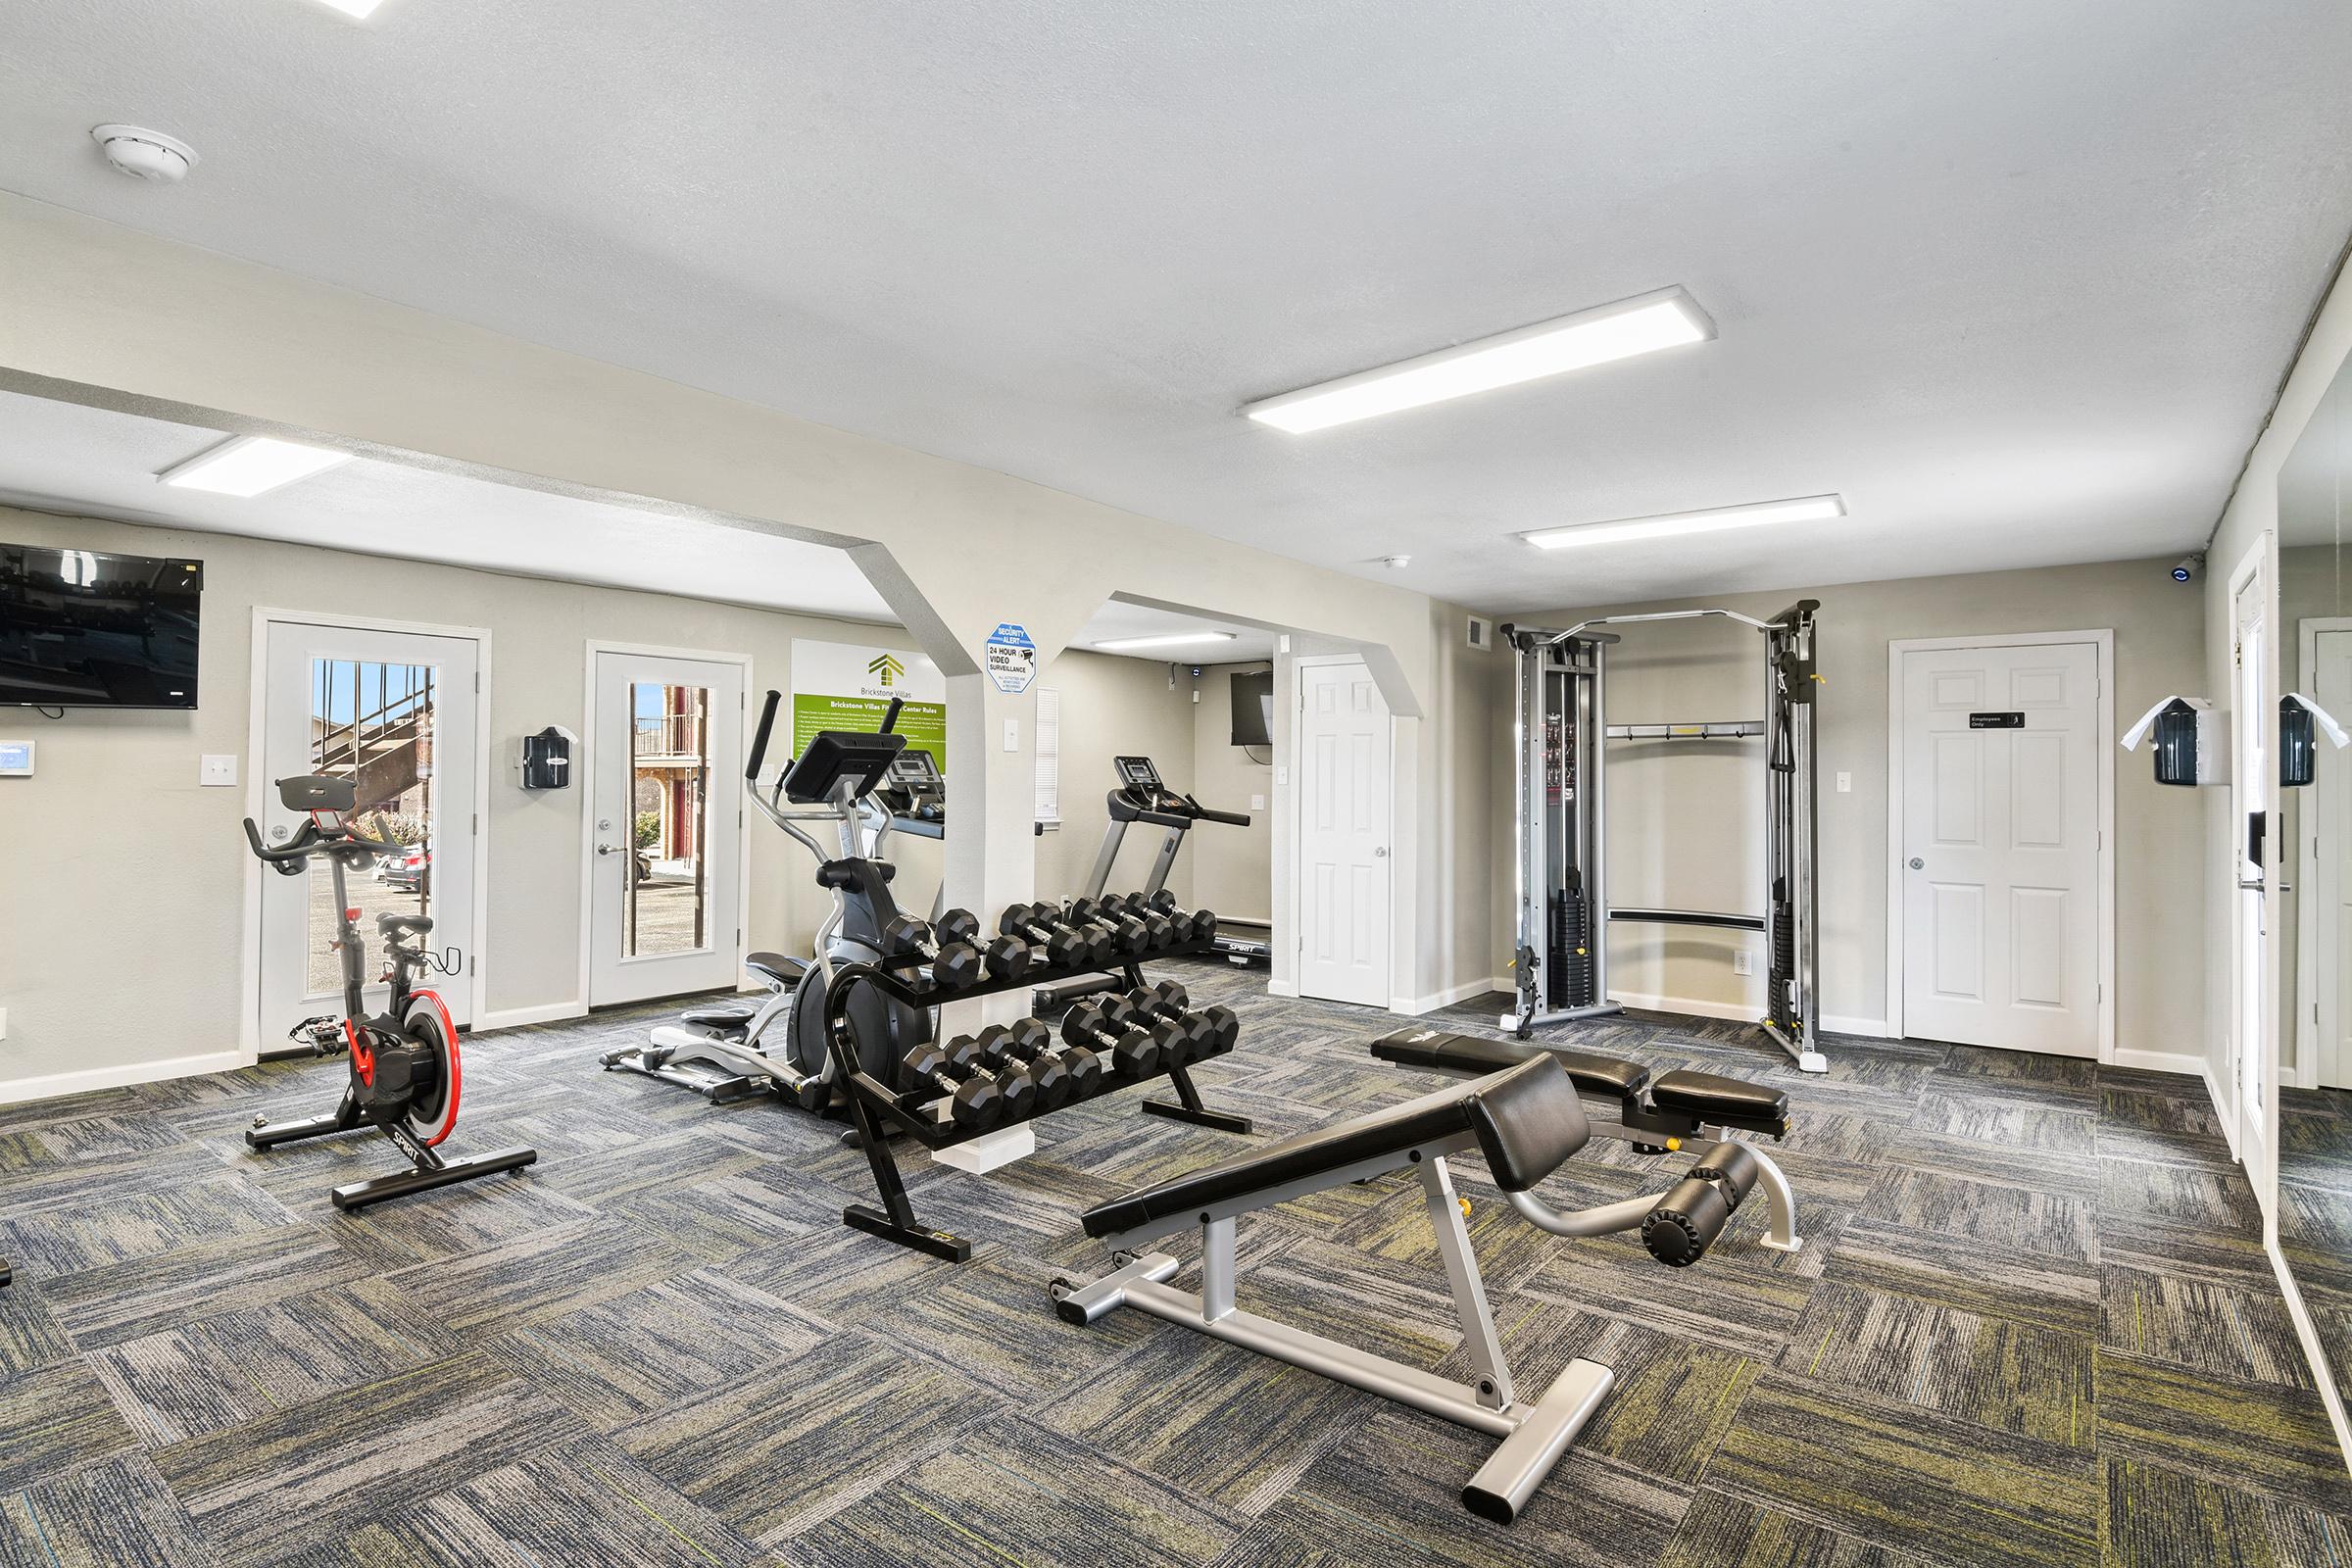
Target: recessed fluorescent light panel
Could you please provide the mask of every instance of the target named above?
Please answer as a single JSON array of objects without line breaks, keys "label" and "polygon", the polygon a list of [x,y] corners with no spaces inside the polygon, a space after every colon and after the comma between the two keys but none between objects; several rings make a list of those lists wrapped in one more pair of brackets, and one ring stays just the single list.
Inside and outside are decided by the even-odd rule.
[{"label": "recessed fluorescent light panel", "polygon": [[1525,533],[1519,537],[1540,548],[1549,550],[1637,539],[1652,539],[1772,524],[1823,520],[1846,514],[1840,496],[1826,495],[1564,527]]},{"label": "recessed fluorescent light panel", "polygon": [[349,454],[264,437],[237,437],[162,472],[159,481],[174,486],[243,498],[249,498],[349,461]]},{"label": "recessed fluorescent light panel", "polygon": [[1306,432],[1712,338],[1715,326],[1685,290],[1677,286],[1424,355],[1247,405],[1242,412],[1251,418],[1294,433]]},{"label": "recessed fluorescent light panel", "polygon": [[1098,642],[1094,647],[1099,651],[1129,651],[1177,646],[1205,642],[1228,642],[1236,640],[1236,634],[1220,631],[1200,631],[1172,634],[1164,634]]},{"label": "recessed fluorescent light panel", "polygon": [[319,0],[332,9],[356,19],[366,19],[381,4],[383,0]]}]

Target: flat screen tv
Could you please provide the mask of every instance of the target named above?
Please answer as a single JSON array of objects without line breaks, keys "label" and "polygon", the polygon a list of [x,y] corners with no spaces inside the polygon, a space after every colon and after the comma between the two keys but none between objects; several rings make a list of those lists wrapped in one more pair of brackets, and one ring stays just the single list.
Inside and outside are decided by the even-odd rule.
[{"label": "flat screen tv", "polygon": [[1238,672],[1232,675],[1232,745],[1239,747],[1268,747],[1272,745],[1273,673],[1269,671]]},{"label": "flat screen tv", "polygon": [[192,709],[196,708],[202,563],[179,558],[156,559],[79,550],[0,545],[0,706]]}]

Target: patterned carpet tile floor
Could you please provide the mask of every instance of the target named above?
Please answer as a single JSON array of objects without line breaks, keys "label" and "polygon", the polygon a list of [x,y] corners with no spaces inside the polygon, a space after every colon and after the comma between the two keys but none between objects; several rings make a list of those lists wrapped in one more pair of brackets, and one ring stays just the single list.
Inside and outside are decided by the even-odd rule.
[{"label": "patterned carpet tile floor", "polygon": [[[1037,1156],[980,1178],[901,1153],[919,1214],[979,1244],[959,1268],[841,1227],[869,1177],[838,1128],[766,1103],[726,1106],[595,1062],[663,1013],[641,1008],[472,1043],[464,1146],[535,1145],[532,1170],[344,1216],[325,1189],[398,1163],[382,1140],[362,1137],[251,1154],[238,1135],[253,1118],[325,1108],[342,1068],[307,1061],[0,1109],[0,1246],[19,1278],[0,1298],[0,1564],[955,1565],[1659,1564],[1663,1567],[2352,1564],[2352,1488],[2262,1252],[2252,1200],[2195,1081],[1966,1047],[1832,1040],[1830,1074],[1799,1075],[1752,1028],[1642,1015],[1553,1030],[1581,1048],[1770,1082],[1791,1092],[1796,1131],[1775,1152],[1799,1191],[1803,1251],[1763,1250],[1756,1203],[1697,1268],[1662,1269],[1626,1237],[1567,1244],[1521,1224],[1471,1159],[1459,1171],[1494,1314],[1525,1391],[1585,1355],[1617,1373],[1599,1413],[1513,1528],[1484,1525],[1456,1503],[1485,1439],[1134,1312],[1073,1330],[1050,1312],[1047,1281],[1107,1266],[1076,1215],[1124,1189],[1223,1159],[1253,1141],[1138,1114],[1128,1093],[1043,1121]],[[1327,1334],[1460,1376],[1466,1366],[1417,1186],[1394,1180],[1320,1195],[1244,1225],[1244,1299]],[[1167,972],[1243,1014],[1241,1049],[1197,1071],[1204,1097],[1278,1137],[1430,1091],[1440,1080],[1368,1057],[1386,1015],[1265,996],[1260,975],[1176,963]],[[1599,1141],[1545,1186],[1561,1206],[1655,1191],[1678,1163]],[[1492,1035],[1492,998],[1434,1021]]]}]

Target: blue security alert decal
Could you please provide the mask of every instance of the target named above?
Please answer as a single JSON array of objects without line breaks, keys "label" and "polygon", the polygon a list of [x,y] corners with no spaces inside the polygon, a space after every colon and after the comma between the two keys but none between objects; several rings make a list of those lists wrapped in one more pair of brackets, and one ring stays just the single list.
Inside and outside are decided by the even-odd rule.
[{"label": "blue security alert decal", "polygon": [[1000,691],[1006,694],[1017,694],[1026,690],[1036,676],[1038,665],[1037,648],[1023,626],[1012,623],[1000,623],[984,644],[983,661],[986,672]]}]

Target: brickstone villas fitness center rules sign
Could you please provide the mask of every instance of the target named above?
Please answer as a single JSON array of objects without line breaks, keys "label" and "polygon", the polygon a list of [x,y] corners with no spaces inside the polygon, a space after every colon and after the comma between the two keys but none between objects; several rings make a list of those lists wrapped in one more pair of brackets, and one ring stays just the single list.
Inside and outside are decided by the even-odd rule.
[{"label": "brickstone villas fitness center rules sign", "polygon": [[896,730],[907,738],[909,746],[930,751],[944,775],[948,767],[945,735],[946,679],[932,661],[918,654],[880,647],[796,639],[791,643],[793,752],[798,757],[815,733],[828,729],[873,732],[894,697],[905,702]]}]

